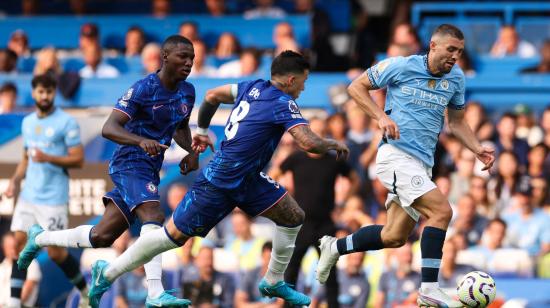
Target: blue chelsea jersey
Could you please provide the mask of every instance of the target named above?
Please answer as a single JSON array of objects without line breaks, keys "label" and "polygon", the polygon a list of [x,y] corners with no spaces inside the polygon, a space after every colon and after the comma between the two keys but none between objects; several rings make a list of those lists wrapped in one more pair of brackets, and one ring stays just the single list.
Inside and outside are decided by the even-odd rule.
[{"label": "blue chelsea jersey", "polygon": [[[179,82],[175,91],[170,91],[164,88],[155,72],[136,82],[118,101],[114,109],[124,113],[131,119],[125,124],[125,129],[134,134],[150,139],[155,140],[164,145],[170,145],[173,135],[179,123],[190,116],[195,100],[195,90],[192,84],[185,81]],[[160,154],[155,157],[151,157],[137,145],[118,145],[111,160],[109,170],[111,174],[121,170],[149,167],[158,172],[162,166],[164,155]]]},{"label": "blue chelsea jersey", "polygon": [[[47,154],[57,156],[67,156],[69,148],[77,146],[81,144],[79,127],[75,119],[57,107],[52,113],[45,117],[39,118],[35,112],[25,117],[22,123],[22,133],[25,149],[28,153],[32,154],[32,149],[38,149]],[[69,194],[69,179],[67,170],[64,168],[51,163],[35,162],[30,154],[29,156],[24,185],[21,194],[21,198],[28,202],[37,205],[67,205]]]},{"label": "blue chelsea jersey", "polygon": [[234,106],[225,128],[225,137],[221,143],[220,149],[215,153],[214,157],[203,171],[204,176],[213,184],[222,188],[232,189],[241,185],[247,176],[261,172],[270,160],[284,132],[298,125],[307,125],[308,123],[301,115],[299,107],[291,97],[275,87],[268,81],[259,79],[239,83],[237,95]]},{"label": "blue chelsea jersey", "polygon": [[365,72],[374,88],[387,88],[385,111],[400,129],[400,139],[396,140],[387,139],[387,142],[415,157],[422,161],[428,167],[433,167],[435,147],[444,124],[445,108],[460,109],[465,108],[465,79],[462,71],[456,64],[449,73],[442,76],[434,76],[429,72],[427,62],[427,55],[414,55],[407,57],[399,57],[389,58],[378,63]]}]

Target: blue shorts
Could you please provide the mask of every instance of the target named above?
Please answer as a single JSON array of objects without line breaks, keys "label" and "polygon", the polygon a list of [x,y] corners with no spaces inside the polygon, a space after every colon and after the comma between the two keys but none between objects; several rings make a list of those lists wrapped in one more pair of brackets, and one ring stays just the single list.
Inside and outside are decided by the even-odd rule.
[{"label": "blue shorts", "polygon": [[198,236],[205,237],[212,228],[226,216],[236,207],[238,207],[252,217],[258,216],[279,202],[282,198],[287,193],[286,189],[270,178],[263,173],[255,175],[249,176],[245,182],[235,189],[223,189],[213,185],[201,173],[197,178],[191,189],[187,193],[176,209],[173,214],[173,219],[178,230],[189,236]]},{"label": "blue shorts", "polygon": [[105,206],[111,201],[118,207],[125,217],[129,225],[132,224],[136,217],[134,210],[138,205],[149,201],[160,202],[160,197],[158,191],[158,185],[160,181],[158,174],[150,169],[129,169],[109,174],[115,186],[113,190],[105,194],[103,198],[103,202]]}]

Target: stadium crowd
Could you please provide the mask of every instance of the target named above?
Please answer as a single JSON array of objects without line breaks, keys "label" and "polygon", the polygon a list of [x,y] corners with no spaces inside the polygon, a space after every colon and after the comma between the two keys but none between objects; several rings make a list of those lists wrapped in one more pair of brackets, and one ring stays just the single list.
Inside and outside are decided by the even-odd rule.
[{"label": "stadium crowd", "polygon": [[[433,173],[434,182],[448,199],[454,211],[444,250],[440,282],[445,288],[453,289],[461,276],[476,268],[498,277],[550,278],[550,106],[540,115],[534,114],[529,105],[521,102],[512,110],[501,114],[488,113],[482,102],[468,101],[466,108],[466,120],[479,139],[497,149],[497,164],[488,172],[481,171],[482,165],[455,137],[444,131],[440,136]],[[341,237],[369,224],[384,224],[386,190],[375,176],[374,167],[378,145],[381,138],[377,124],[359,109],[341,86],[335,85],[330,89],[335,111],[326,117],[322,113],[309,119],[315,133],[345,142],[351,150],[349,160],[333,166],[325,163],[324,158],[299,152],[290,136],[284,136],[267,173],[290,191],[304,208],[307,218],[320,225],[332,223],[334,233]],[[214,78],[252,78],[264,74],[262,63],[285,50],[301,51],[311,59],[314,71],[346,71],[351,80],[376,61],[378,52],[389,56],[405,56],[426,52],[414,28],[407,20],[409,6],[398,1],[393,6],[392,24],[377,34],[378,23],[369,24],[366,1],[351,1],[355,21],[351,46],[344,55],[336,51],[329,39],[331,28],[327,12],[317,8],[312,0],[295,0],[293,11],[284,10],[271,0],[257,0],[240,13],[246,18],[283,17],[288,14],[312,13],[311,48],[302,48],[294,36],[291,24],[283,21],[278,23],[271,34],[275,48],[267,51],[251,47],[241,48],[238,37],[229,32],[221,34],[215,46],[208,46],[201,38],[201,24],[182,21],[178,33],[194,42],[195,60],[191,77],[202,76]],[[261,219],[253,219],[236,210],[204,239],[197,238],[180,248],[165,254],[164,265],[177,288],[198,307],[247,307],[254,302],[259,307],[283,307],[283,301],[261,298],[256,286],[266,270],[271,248],[272,225]],[[105,49],[100,45],[101,29],[92,22],[81,26],[78,50],[57,50],[54,45],[31,51],[24,29],[12,32],[6,49],[0,50],[0,74],[8,76],[50,73],[58,79],[61,94],[67,98],[75,95],[83,78],[119,78],[125,75],[105,59],[116,57],[133,58],[144,75],[157,71],[162,63],[159,42],[148,42],[145,30],[136,26],[127,29],[124,50]],[[420,284],[420,252],[418,235],[423,231],[421,222],[408,244],[400,248],[352,254],[340,261],[337,269],[338,301],[341,307],[363,307],[368,303],[374,307],[416,307],[416,293]],[[495,58],[513,55],[521,57],[541,56],[539,65],[522,70],[526,73],[550,73],[550,42],[545,42],[539,50],[519,37],[513,26],[507,25],[502,28],[488,55]],[[331,290],[319,285],[313,277],[318,252],[307,242],[297,262],[297,287],[313,297],[312,307],[323,307],[330,299]],[[147,294],[144,284],[144,269],[140,268],[123,276],[117,284],[113,303],[117,307],[141,307]],[[0,86],[0,114],[29,111],[17,106],[17,84],[7,82]],[[2,234],[3,261],[0,265],[0,282],[8,284],[14,245],[11,233]],[[173,211],[187,190],[186,184],[176,181],[165,192],[168,207]],[[234,1],[204,0],[208,13],[214,16],[238,13],[229,9]],[[161,17],[170,14],[170,0],[151,0],[152,15]],[[459,64],[468,77],[477,74],[471,58],[465,53]],[[23,1],[22,14],[40,15],[39,1]],[[119,255],[131,241],[130,234],[124,234],[110,252]],[[70,1],[74,15],[87,14],[85,1]],[[84,251],[81,263],[86,270],[95,255],[106,252]],[[41,278],[39,266],[29,268],[29,279],[37,285]],[[385,90],[377,90],[370,93],[378,105],[384,106]],[[31,57],[35,65],[25,71],[19,63]],[[9,289],[1,288],[0,305],[8,295]],[[84,65],[71,67],[69,59],[79,59]],[[36,290],[26,295],[29,302],[36,300]],[[378,38],[388,33],[386,43]]]}]

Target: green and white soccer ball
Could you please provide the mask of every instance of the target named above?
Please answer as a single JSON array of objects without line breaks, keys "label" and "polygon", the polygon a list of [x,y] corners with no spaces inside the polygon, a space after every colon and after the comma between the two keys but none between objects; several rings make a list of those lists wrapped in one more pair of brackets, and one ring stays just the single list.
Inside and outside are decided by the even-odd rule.
[{"label": "green and white soccer ball", "polygon": [[487,273],[479,271],[472,271],[463,277],[459,283],[457,289],[459,300],[468,307],[485,307],[491,303],[495,299],[496,291],[496,284],[492,277]]}]

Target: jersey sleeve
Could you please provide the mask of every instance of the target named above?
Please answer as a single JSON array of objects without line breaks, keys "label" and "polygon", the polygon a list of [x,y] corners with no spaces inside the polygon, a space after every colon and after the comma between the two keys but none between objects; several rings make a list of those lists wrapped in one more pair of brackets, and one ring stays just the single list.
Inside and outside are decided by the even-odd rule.
[{"label": "jersey sleeve", "polygon": [[138,110],[141,104],[139,98],[143,91],[143,87],[139,83],[135,83],[132,87],[131,86],[123,96],[119,98],[114,108],[114,109],[124,113],[132,119]]},{"label": "jersey sleeve", "polygon": [[398,81],[400,73],[406,66],[406,58],[402,57],[394,57],[383,60],[368,69],[365,73],[368,77],[372,86],[376,89],[385,87],[390,84]]},{"label": "jersey sleeve", "polygon": [[65,129],[64,141],[67,147],[73,147],[81,144],[80,131],[79,125],[75,119],[71,117],[68,121],[66,126]]},{"label": "jersey sleeve", "polygon": [[458,82],[458,86],[454,94],[451,98],[449,102],[448,107],[456,110],[460,110],[465,108],[465,78],[463,74],[461,72],[460,77]]},{"label": "jersey sleeve", "polygon": [[307,125],[308,121],[304,119],[296,102],[288,97],[285,96],[280,98],[274,105],[273,114],[275,123],[284,127],[287,131],[296,126],[301,125]]}]

